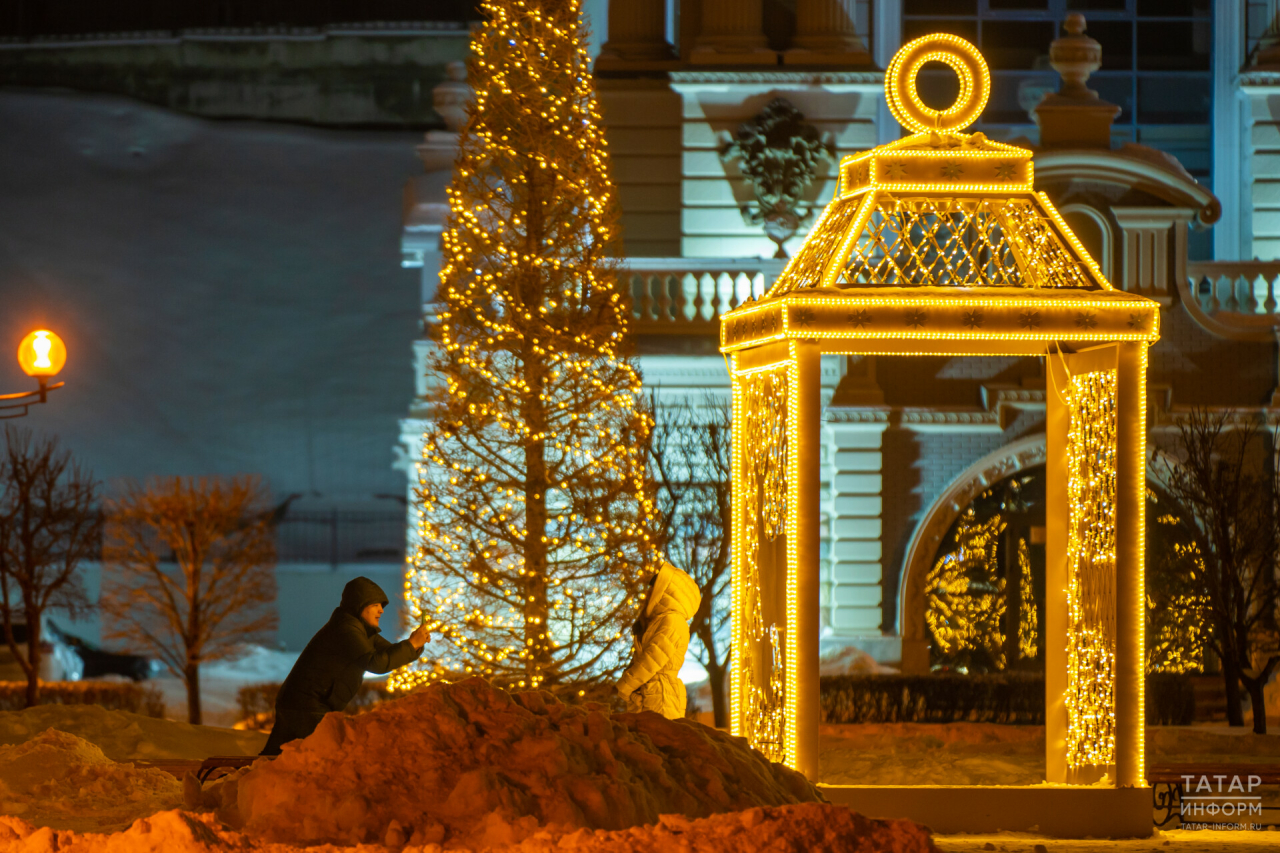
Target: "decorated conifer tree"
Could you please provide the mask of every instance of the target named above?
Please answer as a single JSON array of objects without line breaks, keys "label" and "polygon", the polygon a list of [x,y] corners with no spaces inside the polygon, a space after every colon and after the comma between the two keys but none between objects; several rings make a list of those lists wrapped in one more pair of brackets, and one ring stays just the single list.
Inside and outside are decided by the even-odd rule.
[{"label": "decorated conifer tree", "polygon": [[402,687],[471,672],[513,687],[583,688],[611,677],[625,661],[644,574],[655,560],[643,456],[651,422],[641,403],[639,375],[627,359],[630,301],[617,282],[618,230],[606,149],[592,87],[578,0],[485,0],[485,25],[473,36],[469,78],[476,89],[454,168],[434,333],[437,345],[428,368],[434,392],[416,489],[419,540],[406,581],[410,613],[442,636],[444,653],[396,675],[393,685]]}]

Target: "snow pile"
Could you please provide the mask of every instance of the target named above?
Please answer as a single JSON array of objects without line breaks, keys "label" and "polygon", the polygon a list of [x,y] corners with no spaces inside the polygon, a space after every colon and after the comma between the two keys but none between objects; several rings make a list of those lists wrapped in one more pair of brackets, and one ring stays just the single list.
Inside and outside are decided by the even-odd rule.
[{"label": "snow pile", "polygon": [[77,736],[49,728],[22,744],[0,746],[0,813],[19,816],[41,826],[84,831],[123,828],[140,816],[175,807],[182,802],[182,785],[175,777],[161,770],[113,762],[95,745]]},{"label": "snow pile", "polygon": [[[761,850],[800,851],[807,853],[935,853],[927,829],[904,820],[870,820],[840,806],[801,804],[770,808],[752,808],[742,812],[691,820],[678,815],[664,815],[659,823],[610,832],[583,830],[540,830],[517,845],[490,847],[487,853],[661,853],[674,850],[689,853],[754,853]],[[168,811],[138,821],[126,831],[112,835],[86,834],[37,830],[17,819],[0,817],[0,850],[10,853],[152,853],[211,853],[234,850],[243,853],[303,853],[298,847],[275,844],[263,845],[221,826],[210,816]],[[359,848],[367,853],[396,850],[402,853],[442,853],[439,843],[404,846],[400,837],[390,837],[388,847],[370,845]],[[468,853],[464,848],[449,848],[454,853]]]},{"label": "snow pile", "polygon": [[4,853],[151,853],[210,853],[232,849],[249,850],[242,840],[220,831],[217,823],[210,818],[169,810],[136,820],[126,831],[111,834],[79,833],[46,828],[38,829],[17,818],[0,816],[0,850]]},{"label": "snow pile", "polygon": [[824,653],[819,660],[820,676],[892,674],[898,673],[897,669],[879,664],[870,654],[853,646],[847,646]]},{"label": "snow pile", "polygon": [[[567,706],[543,691],[509,695],[476,678],[451,685],[437,684],[357,716],[329,714],[310,738],[286,746],[283,755],[271,762],[258,762],[239,780],[235,808],[222,808],[222,817],[254,837],[286,843],[360,843],[384,839],[393,825],[412,844],[448,842],[454,845],[493,846],[518,842],[545,827],[617,830],[657,821],[663,813],[699,817],[754,807],[821,801],[820,793],[800,774],[765,759],[739,739],[684,720],[670,721],[651,713],[610,715],[601,705]],[[208,807],[230,800],[220,791]]]},{"label": "snow pile", "polygon": [[88,705],[42,705],[20,711],[0,712],[0,745],[15,745],[25,743],[45,731],[55,729],[75,735],[95,745],[109,758],[115,760],[152,759],[201,759],[214,755],[257,754],[265,744],[266,737],[263,733],[198,726]]},{"label": "snow pile", "polygon": [[205,678],[236,680],[246,682],[284,682],[301,653],[271,649],[257,644],[243,644],[235,657],[206,664],[200,667],[202,683]]}]

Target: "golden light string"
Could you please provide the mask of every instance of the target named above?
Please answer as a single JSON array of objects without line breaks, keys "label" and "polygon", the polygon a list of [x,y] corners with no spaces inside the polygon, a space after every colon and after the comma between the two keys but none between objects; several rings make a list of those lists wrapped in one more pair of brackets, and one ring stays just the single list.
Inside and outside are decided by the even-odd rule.
[{"label": "golden light string", "polygon": [[[411,613],[436,628],[453,650],[432,667],[397,672],[392,685],[401,687],[462,674],[525,673],[512,686],[537,687],[543,678],[533,662],[548,654],[563,671],[591,675],[573,659],[598,660],[598,650],[617,640],[633,608],[639,569],[652,559],[652,537],[645,524],[650,511],[638,442],[649,426],[640,404],[640,377],[617,349],[627,341],[631,318],[628,298],[619,291],[607,245],[616,231],[605,148],[574,2],[551,13],[519,0],[491,0],[471,46],[476,96],[459,143],[460,154],[449,193],[450,219],[445,233],[437,332],[446,379],[418,468],[417,544],[404,581]],[[535,498],[546,506],[546,530],[539,538],[558,573],[554,578],[533,579],[521,550],[529,532],[526,497],[504,483],[519,483],[530,444],[545,447],[546,489]],[[616,508],[605,516],[575,512],[574,495],[590,492]],[[525,241],[539,214],[519,201],[540,198],[545,202],[547,228],[535,244]],[[526,607],[538,600],[529,584],[546,588],[546,619]],[[529,359],[539,360],[542,369],[536,390],[523,368]],[[560,158],[546,142],[558,136],[566,146]],[[547,284],[528,292],[521,275]],[[539,412],[537,426],[524,416],[530,404]],[[556,191],[537,196],[548,180]]]},{"label": "golden light string", "polygon": [[1115,618],[1117,430],[1116,396],[1117,371],[1105,369],[1071,376],[1065,395],[1069,416],[1067,455],[1069,521],[1067,544],[1068,584],[1067,689],[1064,697],[1067,710],[1066,750],[1068,767],[1107,766],[1115,762]]}]

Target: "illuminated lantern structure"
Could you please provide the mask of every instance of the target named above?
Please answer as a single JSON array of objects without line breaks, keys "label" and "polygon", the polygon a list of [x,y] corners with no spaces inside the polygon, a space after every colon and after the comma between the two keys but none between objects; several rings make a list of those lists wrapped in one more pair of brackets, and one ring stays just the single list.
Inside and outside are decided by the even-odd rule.
[{"label": "illuminated lantern structure", "polygon": [[[723,316],[720,346],[729,359],[733,393],[733,661],[730,708],[733,730],[771,757],[818,779],[818,731],[820,359],[823,354],[989,356],[1045,356],[1048,365],[1046,770],[1049,786],[981,788],[826,788],[829,797],[875,816],[922,816],[912,797],[949,809],[1046,811],[1046,820],[1103,820],[1098,835],[1150,831],[1150,806],[1144,784],[1143,703],[1145,390],[1148,347],[1158,338],[1158,303],[1113,288],[1046,196],[1033,190],[1032,151],[961,132],[981,114],[991,87],[984,59],[968,41],[942,33],[913,40],[897,53],[886,74],[886,95],[893,114],[913,135],[842,160],[836,194],[769,293]],[[929,109],[916,92],[915,77],[925,62],[945,62],[959,77],[960,96],[948,110]],[[1091,819],[1074,813],[1077,806],[1095,812]]]}]

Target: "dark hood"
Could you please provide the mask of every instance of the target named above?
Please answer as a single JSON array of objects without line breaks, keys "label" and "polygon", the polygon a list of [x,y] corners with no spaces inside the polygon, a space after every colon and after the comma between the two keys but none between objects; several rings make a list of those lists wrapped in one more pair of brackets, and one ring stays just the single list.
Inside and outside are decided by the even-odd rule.
[{"label": "dark hood", "polygon": [[360,576],[347,583],[344,588],[339,609],[359,619],[362,610],[370,604],[379,603],[385,606],[389,603],[389,599],[381,588],[374,582],[366,577]]}]

